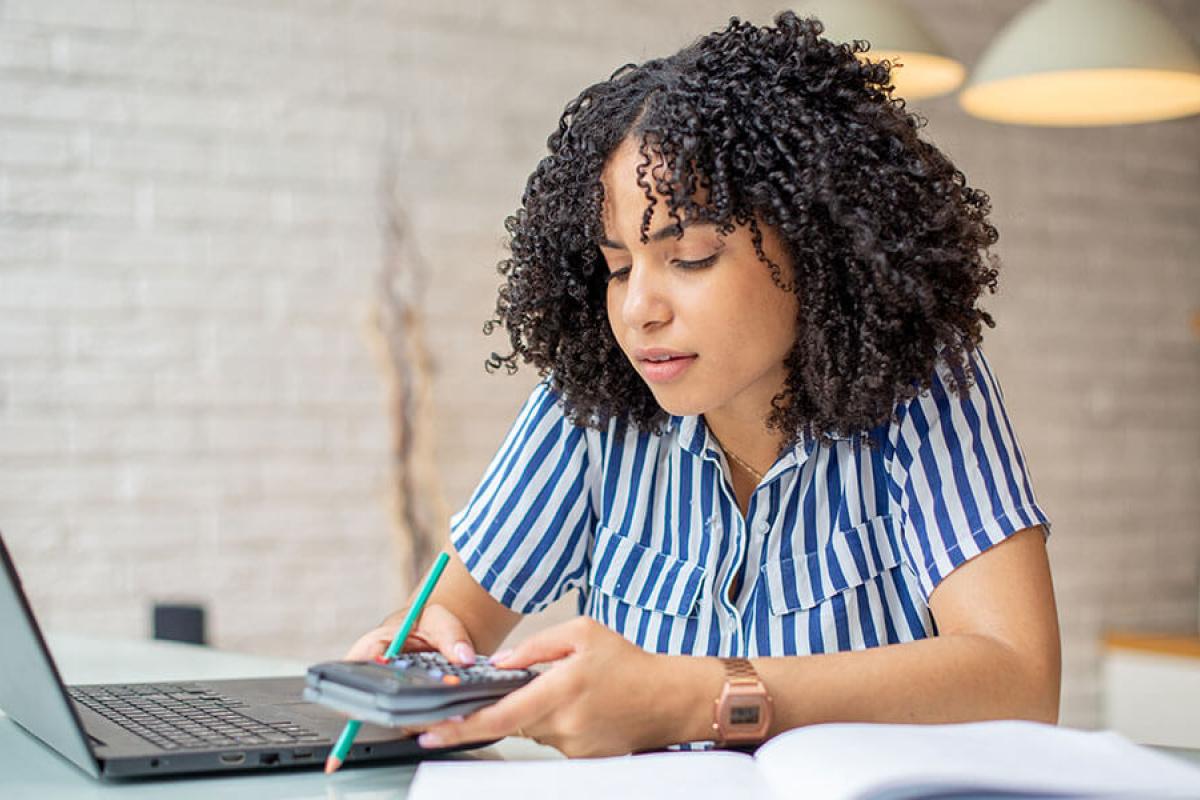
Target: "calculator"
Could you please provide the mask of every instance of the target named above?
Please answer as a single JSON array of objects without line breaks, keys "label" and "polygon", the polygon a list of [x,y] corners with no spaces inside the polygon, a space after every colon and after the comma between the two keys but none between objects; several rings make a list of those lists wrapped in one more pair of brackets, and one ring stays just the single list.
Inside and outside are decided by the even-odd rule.
[{"label": "calculator", "polygon": [[319,663],[308,668],[303,699],[335,709],[357,719],[391,727],[411,726],[432,723],[457,715],[464,715],[491,704],[534,679],[537,673],[525,669],[507,670],[493,667],[485,656],[477,656],[473,665],[454,664],[437,652],[413,652],[388,659],[381,656],[373,661],[340,661]]}]

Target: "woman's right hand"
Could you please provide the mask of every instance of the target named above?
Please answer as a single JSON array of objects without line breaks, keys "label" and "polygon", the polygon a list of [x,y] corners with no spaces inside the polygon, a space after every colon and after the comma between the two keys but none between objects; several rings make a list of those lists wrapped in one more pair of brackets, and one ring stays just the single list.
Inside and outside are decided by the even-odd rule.
[{"label": "woman's right hand", "polygon": [[[431,604],[426,607],[404,644],[402,651],[438,651],[450,661],[466,665],[475,663],[476,652],[471,638],[462,622],[448,609],[441,605]],[[345,656],[344,660],[367,661],[384,654],[399,629],[405,612],[396,612],[384,624],[370,631],[358,639]]]}]

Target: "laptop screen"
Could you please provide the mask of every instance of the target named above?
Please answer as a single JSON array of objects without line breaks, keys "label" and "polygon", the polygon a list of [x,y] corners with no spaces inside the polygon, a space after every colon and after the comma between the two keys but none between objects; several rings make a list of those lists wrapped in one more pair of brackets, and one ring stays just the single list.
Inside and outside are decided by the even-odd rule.
[{"label": "laptop screen", "polygon": [[14,564],[0,536],[0,637],[0,709],[29,732],[93,776],[98,778],[99,770],[79,720],[72,707],[21,586]]}]

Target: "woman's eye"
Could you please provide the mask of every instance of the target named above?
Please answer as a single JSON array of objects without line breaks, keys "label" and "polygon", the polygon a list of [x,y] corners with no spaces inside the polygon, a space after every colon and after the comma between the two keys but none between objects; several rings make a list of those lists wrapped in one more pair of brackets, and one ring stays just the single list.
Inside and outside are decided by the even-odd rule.
[{"label": "woman's eye", "polygon": [[605,278],[606,283],[610,283],[622,280],[627,277],[631,270],[631,268],[627,267],[621,269],[615,270],[607,274]]},{"label": "woman's eye", "polygon": [[718,257],[719,253],[716,253],[704,259],[692,261],[686,260],[675,260],[673,263],[681,268],[689,270],[696,270],[708,267],[715,263]]}]

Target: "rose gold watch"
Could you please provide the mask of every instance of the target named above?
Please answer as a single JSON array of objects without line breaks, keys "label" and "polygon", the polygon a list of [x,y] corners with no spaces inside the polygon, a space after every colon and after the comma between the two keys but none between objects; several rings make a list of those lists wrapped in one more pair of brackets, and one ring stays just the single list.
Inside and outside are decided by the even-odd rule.
[{"label": "rose gold watch", "polygon": [[718,746],[757,744],[766,738],[772,719],[772,701],[766,689],[750,662],[743,658],[721,658],[726,674],[726,681],[719,696],[714,702],[714,721],[712,726]]}]

